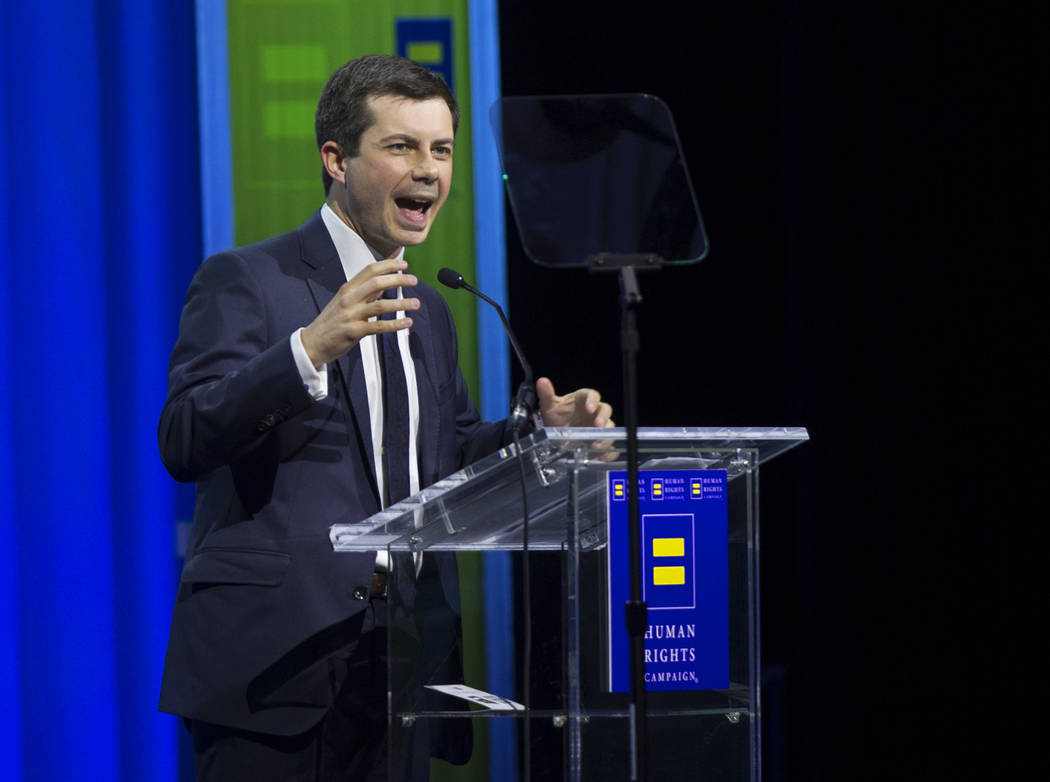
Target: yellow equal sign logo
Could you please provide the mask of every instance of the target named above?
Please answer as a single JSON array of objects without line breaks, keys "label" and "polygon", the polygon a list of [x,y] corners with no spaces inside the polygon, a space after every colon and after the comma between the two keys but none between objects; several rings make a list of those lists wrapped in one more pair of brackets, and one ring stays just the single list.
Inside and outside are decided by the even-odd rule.
[{"label": "yellow equal sign logo", "polygon": [[690,496],[693,498],[699,499],[702,494],[701,481],[698,479],[691,479],[690,484]]},{"label": "yellow equal sign logo", "polygon": [[658,566],[653,568],[653,586],[674,585],[685,585],[685,566]]},{"label": "yellow equal sign logo", "polygon": [[613,498],[616,500],[621,500],[625,499],[625,482],[622,480],[613,480]]},{"label": "yellow equal sign logo", "polygon": [[[661,557],[685,557],[685,539],[680,537],[671,538],[652,538],[652,553],[654,558]],[[684,566],[653,566],[653,586],[672,585],[682,585],[686,583]]]},{"label": "yellow equal sign logo", "polygon": [[407,47],[406,57],[418,63],[426,65],[439,64],[445,62],[445,54],[443,45],[441,41],[409,41]]},{"label": "yellow equal sign logo", "polygon": [[654,499],[662,499],[663,495],[663,485],[661,479],[653,479],[651,485],[651,489],[652,495]]},{"label": "yellow equal sign logo", "polygon": [[653,538],[653,557],[681,557],[685,556],[685,539],[680,537],[673,538]]}]

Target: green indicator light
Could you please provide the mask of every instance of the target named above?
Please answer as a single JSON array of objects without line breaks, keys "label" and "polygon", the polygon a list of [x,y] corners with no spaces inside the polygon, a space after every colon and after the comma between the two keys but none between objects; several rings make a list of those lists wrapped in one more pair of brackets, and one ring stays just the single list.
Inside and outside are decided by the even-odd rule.
[{"label": "green indicator light", "polygon": [[502,177],[502,178],[505,182],[509,178],[507,174],[503,174]]}]

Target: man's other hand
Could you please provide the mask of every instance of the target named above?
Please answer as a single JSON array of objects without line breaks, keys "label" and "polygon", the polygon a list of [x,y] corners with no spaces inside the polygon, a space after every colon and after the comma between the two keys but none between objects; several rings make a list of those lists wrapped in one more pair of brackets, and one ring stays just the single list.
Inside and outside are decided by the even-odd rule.
[{"label": "man's other hand", "polygon": [[612,409],[609,404],[601,401],[600,394],[595,389],[582,388],[563,396],[556,395],[552,382],[547,377],[541,377],[536,384],[536,388],[541,416],[545,425],[553,427],[592,427],[603,428],[616,426],[612,419]]}]

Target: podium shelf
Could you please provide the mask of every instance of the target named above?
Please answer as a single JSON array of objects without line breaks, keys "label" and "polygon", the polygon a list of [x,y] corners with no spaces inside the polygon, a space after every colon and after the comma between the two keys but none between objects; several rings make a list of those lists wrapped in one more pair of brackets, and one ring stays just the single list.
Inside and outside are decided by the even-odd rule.
[{"label": "podium shelf", "polygon": [[[330,541],[335,551],[410,551],[521,550],[521,492],[515,446],[509,445],[365,520],[352,523],[340,523],[330,526]],[[593,493],[601,492],[604,473],[625,468],[626,430],[622,428],[548,428],[539,430],[520,441],[527,464],[527,490],[530,497],[530,548],[537,550],[560,550],[565,542],[566,479],[571,471],[586,467],[590,477],[578,499],[586,503]],[[808,440],[808,432],[802,427],[748,427],[676,428],[640,428],[639,449],[642,469],[725,469],[730,480]],[[585,551],[604,545],[603,519],[595,518],[590,526],[581,518],[581,545]]]}]

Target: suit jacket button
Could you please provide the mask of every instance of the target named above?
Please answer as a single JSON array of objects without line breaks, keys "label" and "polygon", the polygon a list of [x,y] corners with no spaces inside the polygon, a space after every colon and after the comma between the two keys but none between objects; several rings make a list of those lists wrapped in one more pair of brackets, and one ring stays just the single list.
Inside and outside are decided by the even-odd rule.
[{"label": "suit jacket button", "polygon": [[359,600],[365,600],[368,596],[368,588],[364,586],[358,586],[353,589],[352,595],[354,599]]}]

